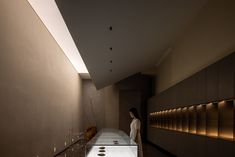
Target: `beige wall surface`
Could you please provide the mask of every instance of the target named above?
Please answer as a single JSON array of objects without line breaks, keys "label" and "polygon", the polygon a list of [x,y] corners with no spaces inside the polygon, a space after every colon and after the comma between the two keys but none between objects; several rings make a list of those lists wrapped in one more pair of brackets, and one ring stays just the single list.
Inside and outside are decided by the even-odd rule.
[{"label": "beige wall surface", "polygon": [[104,88],[105,106],[105,127],[110,128],[119,128],[119,92],[116,86],[115,85],[111,85]]},{"label": "beige wall surface", "polygon": [[98,129],[107,128],[119,128],[119,104],[118,89],[114,86],[116,85],[109,86],[99,90],[97,90],[94,84],[91,80],[83,80],[82,90],[83,104],[84,108],[83,109],[85,123],[84,126],[86,128],[90,126],[94,125],[98,127]]},{"label": "beige wall surface", "polygon": [[235,33],[235,0],[211,0],[201,11],[196,18],[188,28],[181,36],[176,42],[171,53],[165,58],[158,68],[157,72],[158,82],[156,86],[158,88],[156,92],[160,92],[166,89],[197,72],[227,55],[235,51],[235,39],[234,41]]},{"label": "beige wall surface", "polygon": [[26,0],[1,0],[0,5],[0,95],[0,155],[6,157],[14,157],[18,156],[23,157],[49,157],[53,156],[53,148],[56,147],[58,151],[63,149],[65,141],[69,143],[74,133],[82,130],[81,97],[81,80],[77,73],[60,48],[35,13]]}]

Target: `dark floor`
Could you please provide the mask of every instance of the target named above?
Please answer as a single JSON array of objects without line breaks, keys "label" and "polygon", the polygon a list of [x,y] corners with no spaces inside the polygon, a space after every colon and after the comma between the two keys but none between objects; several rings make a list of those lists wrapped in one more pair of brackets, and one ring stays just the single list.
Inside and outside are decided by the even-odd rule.
[{"label": "dark floor", "polygon": [[147,143],[143,144],[143,149],[144,157],[168,157],[168,155],[162,152],[158,149],[152,145]]}]

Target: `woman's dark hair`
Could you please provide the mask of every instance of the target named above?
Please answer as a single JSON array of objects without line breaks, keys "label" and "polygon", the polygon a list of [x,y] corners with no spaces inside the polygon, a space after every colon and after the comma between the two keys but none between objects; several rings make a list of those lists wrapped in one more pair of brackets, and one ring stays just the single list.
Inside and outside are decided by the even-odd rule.
[{"label": "woman's dark hair", "polygon": [[132,107],[134,108],[130,108],[129,111],[129,112],[133,113],[134,117],[140,120],[140,117],[136,108]]}]

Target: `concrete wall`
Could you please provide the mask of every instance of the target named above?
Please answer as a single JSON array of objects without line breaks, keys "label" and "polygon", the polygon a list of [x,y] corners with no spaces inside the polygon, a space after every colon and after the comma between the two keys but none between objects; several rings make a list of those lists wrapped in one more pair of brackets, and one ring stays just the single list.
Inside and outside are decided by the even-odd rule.
[{"label": "concrete wall", "polygon": [[118,90],[115,85],[113,85],[104,88],[105,106],[105,127],[112,128],[119,128],[119,94]]},{"label": "concrete wall", "polygon": [[118,90],[114,85],[103,88],[104,89],[97,90],[94,84],[91,80],[83,80],[83,86],[82,84],[83,90],[83,95],[82,93],[84,109],[83,107],[85,125],[84,127],[86,128],[92,125],[97,125],[98,129],[107,128],[119,128],[119,105]]},{"label": "concrete wall", "polygon": [[77,73],[60,48],[35,13],[26,0],[1,0],[0,3],[0,57],[0,128],[1,132],[0,137],[0,152],[1,156],[8,157],[22,156],[27,157],[49,157],[53,156],[53,148],[56,147],[58,151],[64,148],[64,142],[70,143],[72,136],[76,133],[82,130],[81,97],[81,80]]},{"label": "concrete wall", "polygon": [[211,0],[202,10],[190,26],[177,40],[173,47],[172,51],[164,60],[160,65],[157,70],[158,82],[156,85],[158,93],[168,88],[186,78],[199,71],[210,64],[213,63],[227,55],[235,51],[235,42],[234,38],[235,34],[235,1],[231,0],[226,0],[222,1],[218,0]]}]

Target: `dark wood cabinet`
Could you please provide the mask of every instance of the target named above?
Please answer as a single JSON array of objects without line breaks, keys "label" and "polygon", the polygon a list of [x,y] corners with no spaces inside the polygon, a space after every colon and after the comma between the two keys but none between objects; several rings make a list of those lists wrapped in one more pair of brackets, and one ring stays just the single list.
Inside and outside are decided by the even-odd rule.
[{"label": "dark wood cabinet", "polygon": [[182,107],[183,105],[182,106],[183,102],[183,83],[181,82],[177,84],[176,87],[177,92],[176,93],[176,107]]},{"label": "dark wood cabinet", "polygon": [[181,84],[181,92],[182,90],[181,95],[181,107],[184,107],[188,105],[187,103],[189,99],[188,98],[188,88],[189,90],[188,86],[189,88],[188,84],[189,86],[189,81],[190,80],[186,79],[182,81]]},{"label": "dark wood cabinet", "polygon": [[[234,144],[235,136],[235,94],[235,53],[234,53],[213,64],[200,71],[195,74],[171,87],[157,95],[160,107],[158,107],[156,111],[161,111],[167,109],[171,109],[162,113],[168,115],[166,119],[164,117],[160,119],[162,123],[165,123],[169,125],[163,125],[166,129],[155,129],[158,142],[158,144],[167,150],[171,150],[179,156],[189,156],[191,152],[191,157],[192,156],[235,156],[235,142]],[[177,147],[173,146],[171,147],[179,150],[173,150],[169,146],[172,142],[169,137],[170,133],[174,133],[177,138],[184,141]],[[163,144],[160,142],[168,140],[170,141]],[[181,131],[192,133],[193,134],[185,134]],[[197,149],[196,153],[192,153],[194,149]],[[176,131],[165,130],[168,128]],[[185,147],[188,151],[184,151]],[[193,141],[194,136],[196,140]],[[226,100],[228,101],[221,101]],[[202,135],[204,136],[197,136]],[[208,138],[213,137],[215,138]]]},{"label": "dark wood cabinet", "polygon": [[198,87],[196,85],[197,80],[196,79],[195,75],[194,75],[188,78],[188,83],[187,94],[188,92],[187,97],[187,104],[190,106],[195,104],[196,98],[196,93],[198,89]]},{"label": "dark wood cabinet", "polygon": [[193,94],[194,94],[193,99],[194,104],[198,104],[205,103],[206,99],[206,70],[204,70],[206,69],[202,70],[197,73],[193,76],[195,80],[195,82],[193,82],[193,86],[195,91]]},{"label": "dark wood cabinet", "polygon": [[194,79],[193,77],[190,77],[188,78],[183,81],[182,82],[182,91],[183,89],[182,98],[183,100],[182,103],[183,108],[184,106],[188,106],[192,105],[193,94],[195,90],[193,90],[193,88],[192,83]]},{"label": "dark wood cabinet", "polygon": [[217,62],[200,71],[186,79],[180,82],[166,90],[162,92],[157,95],[157,105],[159,105],[159,109],[163,110],[171,108],[175,108],[189,106],[199,104],[203,104],[213,102],[217,102],[222,100],[226,100],[235,98],[235,53],[232,54]]},{"label": "dark wood cabinet", "polygon": [[218,78],[219,65],[220,64],[217,63],[213,64],[206,68],[206,102],[212,102],[217,101],[219,100],[219,96],[218,92],[219,88],[219,76]]},{"label": "dark wood cabinet", "polygon": [[171,104],[172,106],[170,107],[176,108],[176,93],[178,92],[176,88],[176,86],[172,86],[174,87],[171,87]]},{"label": "dark wood cabinet", "polygon": [[171,100],[170,97],[171,97],[170,93],[170,89],[167,89],[164,93],[165,105],[165,109],[166,109],[170,108],[171,104]]},{"label": "dark wood cabinet", "polygon": [[155,109],[156,107],[156,111],[158,111],[163,110],[161,108],[162,106],[160,94],[159,93],[156,97],[155,101],[156,101],[155,105],[156,105]]},{"label": "dark wood cabinet", "polygon": [[219,94],[219,100],[225,100],[230,99],[234,97],[234,68],[233,68],[235,63],[234,60],[234,54],[233,54],[231,55],[230,55],[218,62],[219,66],[219,72],[218,70],[219,78]]},{"label": "dark wood cabinet", "polygon": [[190,106],[196,104],[205,103],[206,98],[206,70],[201,70],[201,71],[182,81],[180,83],[178,86],[178,91],[175,91],[178,93],[177,100],[178,98],[178,103],[182,105],[180,106]]},{"label": "dark wood cabinet", "polygon": [[175,98],[175,107],[178,107],[180,103],[179,100],[180,102],[180,98],[179,85],[180,87],[179,83],[175,85],[174,88],[175,92],[174,90]]},{"label": "dark wood cabinet", "polygon": [[168,89],[164,92],[165,106],[166,109],[173,108],[171,107],[175,105],[174,96],[174,92],[172,87]]},{"label": "dark wood cabinet", "polygon": [[196,104],[205,103],[206,99],[206,70],[201,70],[199,72],[175,85],[173,89],[174,89],[173,99],[177,107],[191,106],[192,105]]},{"label": "dark wood cabinet", "polygon": [[160,98],[162,106],[162,110],[165,110],[166,109],[166,105],[168,100],[166,93],[167,93],[167,90],[166,90],[162,92],[160,96],[161,100]]}]

